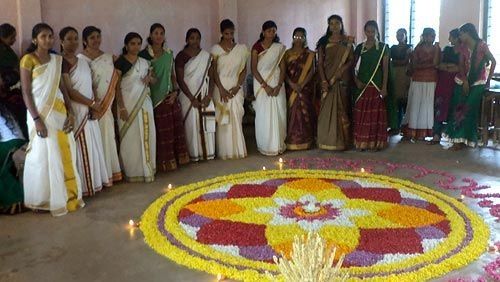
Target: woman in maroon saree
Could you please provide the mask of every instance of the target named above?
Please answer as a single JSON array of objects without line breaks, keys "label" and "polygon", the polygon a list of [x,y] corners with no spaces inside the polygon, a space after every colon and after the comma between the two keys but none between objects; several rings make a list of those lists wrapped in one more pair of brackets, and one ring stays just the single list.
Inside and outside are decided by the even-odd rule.
[{"label": "woman in maroon saree", "polygon": [[299,27],[294,30],[293,35],[293,47],[285,52],[284,58],[286,69],[286,92],[288,104],[288,122],[286,142],[288,150],[301,150],[308,149],[313,145],[316,122],[314,109],[312,101],[313,97],[313,87],[312,83],[314,60],[315,54],[307,48],[306,32],[304,28]]}]

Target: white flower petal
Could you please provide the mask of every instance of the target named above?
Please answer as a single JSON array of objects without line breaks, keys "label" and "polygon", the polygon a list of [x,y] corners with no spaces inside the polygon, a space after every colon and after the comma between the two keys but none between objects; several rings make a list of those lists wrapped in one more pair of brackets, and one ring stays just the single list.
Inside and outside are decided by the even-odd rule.
[{"label": "white flower petal", "polygon": [[211,245],[211,247],[217,251],[224,253],[229,254],[236,257],[241,257],[239,254],[239,247],[233,246],[214,245]]},{"label": "white flower petal", "polygon": [[357,209],[343,209],[340,211],[342,215],[350,217],[359,216],[365,216],[371,214],[371,212],[367,210]]},{"label": "white flower petal", "polygon": [[392,189],[391,185],[382,183],[380,182],[369,181],[364,179],[355,179],[354,181],[360,185],[364,188],[390,188]]},{"label": "white flower petal", "polygon": [[330,199],[321,202],[321,205],[325,205],[330,204],[332,207],[337,208],[341,208],[345,205],[345,201],[340,199]]},{"label": "white flower petal", "polygon": [[197,232],[201,229],[198,227],[196,227],[179,222],[180,225],[189,237],[195,240],[197,240]]},{"label": "white flower petal", "polygon": [[297,202],[304,204],[309,203],[317,203],[318,201],[316,197],[310,194],[305,194],[307,195],[302,196]]},{"label": "white flower petal", "polygon": [[268,224],[277,226],[286,225],[296,224],[296,219],[292,218],[286,218],[280,215],[276,214],[275,214],[273,218]]},{"label": "white flower petal", "polygon": [[409,192],[402,189],[399,189],[399,192],[402,198],[406,198],[420,200],[427,202],[426,200],[419,196]]},{"label": "white flower petal", "polygon": [[274,201],[278,206],[283,206],[290,205],[295,203],[297,202],[289,199],[281,198],[275,198]]},{"label": "white flower petal", "polygon": [[315,221],[300,220],[298,223],[299,226],[303,229],[307,231],[316,231],[320,229],[325,223],[324,221],[314,220]]},{"label": "white flower petal", "polygon": [[262,208],[257,208],[254,210],[260,213],[279,214],[277,213],[279,213],[279,208],[273,207],[260,207]]},{"label": "white flower petal", "polygon": [[354,223],[352,222],[348,216],[345,215],[341,215],[332,220],[328,220],[328,224],[330,225],[348,227],[356,227]]},{"label": "white flower petal", "polygon": [[437,246],[443,242],[444,242],[444,239],[423,239],[421,243],[422,246],[425,253],[430,251],[437,247]]},{"label": "white flower petal", "polygon": [[218,188],[210,191],[210,193],[223,193],[227,192],[231,189],[234,184],[230,183],[230,184],[225,185]]},{"label": "white flower petal", "polygon": [[397,253],[393,254],[385,254],[383,259],[377,262],[376,265],[386,264],[398,262],[408,259],[412,258],[419,255],[420,254],[406,254]]}]

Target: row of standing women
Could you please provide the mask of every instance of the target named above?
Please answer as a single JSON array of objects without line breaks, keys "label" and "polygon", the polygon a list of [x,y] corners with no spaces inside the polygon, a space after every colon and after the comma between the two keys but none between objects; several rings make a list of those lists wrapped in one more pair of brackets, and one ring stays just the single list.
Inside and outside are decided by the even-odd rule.
[{"label": "row of standing women", "polygon": [[[453,145],[450,150],[459,150],[469,146],[475,147],[478,143],[478,132],[479,110],[482,97],[485,89],[489,84],[495,69],[496,61],[485,42],[480,39],[474,25],[468,23],[449,32],[450,45],[441,50],[438,43],[434,43],[435,39],[435,30],[426,27],[423,32],[421,41],[412,52],[411,47],[406,41],[406,30],[400,29],[397,33],[398,45],[394,45],[391,49],[394,76],[393,87],[393,100],[388,103],[392,106],[388,113],[392,121],[390,127],[398,129],[401,127],[403,134],[403,141],[414,140],[423,140],[428,137],[433,137],[427,144],[432,145],[439,144],[443,134]],[[488,142],[486,137],[482,142]]]},{"label": "row of standing women", "polygon": [[[129,181],[153,181],[156,170],[166,171],[191,161],[214,159],[216,153],[220,159],[242,158],[247,155],[242,126],[244,96],[242,87],[245,80],[247,58],[251,56],[255,116],[255,132],[258,150],[265,155],[277,155],[286,150],[309,149],[317,139],[318,148],[330,150],[360,149],[377,150],[387,147],[389,64],[389,46],[379,41],[377,22],[369,21],[365,26],[366,41],[353,48],[353,39],[345,35],[342,18],[336,15],[329,17],[327,33],[317,43],[318,63],[314,53],[307,48],[306,30],[298,27],[293,34],[293,46],[288,51],[279,41],[276,24],[270,20],[263,24],[261,36],[249,52],[246,45],[234,43],[235,25],[228,19],[221,22],[221,41],[208,52],[200,49],[201,33],[195,28],[186,33],[186,47],[174,58],[172,51],[165,47],[165,28],[158,23],[151,26],[147,47],[142,49],[142,36],[132,32],[125,36],[123,54],[118,57],[100,51],[101,31],[91,25],[82,31],[84,51],[76,55],[79,43],[78,32],[70,27],[60,30],[61,56],[52,53],[53,31],[46,23],[33,27],[32,44],[20,63],[21,85],[25,103],[30,115],[28,119],[29,144],[24,173],[24,204],[31,209],[49,210],[57,216],[84,206],[82,195],[90,195],[123,178]],[[315,65],[319,74],[321,93],[318,110],[313,98]],[[410,87],[410,96],[418,96],[419,86]],[[412,129],[412,115],[407,114],[408,128]],[[354,92],[349,88],[354,80]],[[417,119],[424,115],[417,111]]]}]

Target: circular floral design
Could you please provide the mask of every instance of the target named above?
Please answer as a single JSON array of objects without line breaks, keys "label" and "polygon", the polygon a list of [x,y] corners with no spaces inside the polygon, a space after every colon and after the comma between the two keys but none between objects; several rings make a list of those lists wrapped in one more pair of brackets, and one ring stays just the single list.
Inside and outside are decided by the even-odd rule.
[{"label": "circular floral design", "polygon": [[272,260],[273,256],[290,256],[294,236],[306,234],[310,231],[318,232],[328,243],[346,255],[343,267],[350,273],[351,279],[368,279],[376,281],[398,281],[425,280],[436,277],[466,265],[474,260],[486,250],[489,230],[481,219],[461,203],[443,194],[411,182],[386,176],[363,173],[313,170],[285,170],[281,171],[263,171],[231,175],[180,187],[163,196],[152,204],[143,215],[141,226],[146,241],[154,250],[180,264],[215,274],[221,273],[226,277],[248,281],[266,281],[265,271],[277,274],[277,269]]}]

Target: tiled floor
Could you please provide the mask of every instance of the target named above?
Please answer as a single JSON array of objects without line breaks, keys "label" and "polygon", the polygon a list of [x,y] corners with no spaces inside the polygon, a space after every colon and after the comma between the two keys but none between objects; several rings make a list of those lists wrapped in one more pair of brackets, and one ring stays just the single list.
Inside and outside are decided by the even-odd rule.
[{"label": "tiled floor", "polygon": [[[86,200],[87,207],[79,211],[56,219],[47,214],[34,214],[30,212],[10,217],[4,216],[0,217],[0,281],[187,281],[215,281],[215,277],[180,266],[154,253],[143,241],[142,234],[138,230],[132,234],[127,227],[127,223],[130,218],[138,218],[151,202],[162,194],[162,189],[169,183],[180,185],[217,176],[251,170],[258,170],[263,166],[272,167],[277,158],[260,156],[256,151],[253,139],[250,134],[249,141],[249,157],[241,160],[227,161],[218,160],[188,165],[175,172],[159,175],[153,184],[120,184],[99,194],[94,198]],[[440,147],[409,143],[397,144],[399,137],[392,137],[390,148],[381,152],[373,153],[364,153],[352,151],[335,153],[317,150],[284,153],[283,158],[309,156],[326,157],[334,155],[338,157],[360,159],[380,159],[398,163],[412,163],[427,167],[446,171],[460,177],[471,177],[492,187],[489,191],[500,191],[500,151],[489,148],[467,150],[460,152],[449,152]],[[468,267],[450,274],[447,278],[478,273],[487,257],[483,258]],[[483,215],[496,234],[496,240],[500,239],[498,222],[494,225],[492,218],[487,216],[487,211],[478,209],[471,198],[464,201]],[[430,186],[434,180],[428,179],[421,182]]]}]

